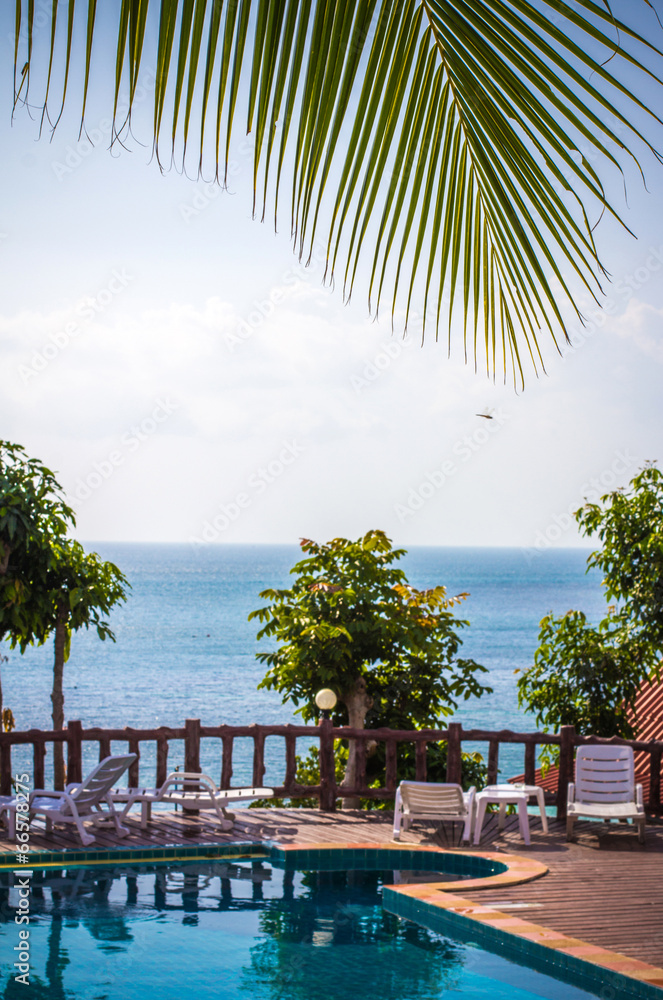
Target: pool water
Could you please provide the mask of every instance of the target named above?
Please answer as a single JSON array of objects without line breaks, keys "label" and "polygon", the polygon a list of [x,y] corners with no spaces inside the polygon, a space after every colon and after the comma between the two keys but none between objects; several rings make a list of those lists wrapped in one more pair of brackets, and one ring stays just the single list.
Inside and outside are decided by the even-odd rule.
[{"label": "pool water", "polygon": [[396,916],[382,909],[381,887],[403,881],[441,878],[436,872],[380,870],[287,870],[271,859],[238,857],[229,860],[125,866],[35,870],[32,880],[30,938],[31,965],[30,986],[14,982],[13,949],[18,940],[12,875],[4,872],[0,892],[0,996],[8,1000],[208,1000],[425,1000],[460,997],[493,1000],[580,1000],[594,995]]}]

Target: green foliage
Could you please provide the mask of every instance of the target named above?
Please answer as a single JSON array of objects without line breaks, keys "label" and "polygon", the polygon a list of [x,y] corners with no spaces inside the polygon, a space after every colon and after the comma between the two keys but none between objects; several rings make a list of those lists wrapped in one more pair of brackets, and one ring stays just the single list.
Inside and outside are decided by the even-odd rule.
[{"label": "green foliage", "polygon": [[607,600],[619,602],[619,610],[613,613],[642,645],[648,667],[663,654],[663,474],[655,465],[649,464],[631,481],[629,491],[617,490],[603,497],[600,504],[588,504],[576,513],[577,520],[586,535],[597,535],[603,547],[592,554],[588,563],[589,567],[597,567],[603,572]]},{"label": "green foliage", "polygon": [[587,504],[575,515],[585,535],[596,534],[604,545],[588,557],[588,568],[597,567],[603,571],[606,599],[620,601],[618,606],[608,606],[606,617],[596,626],[589,624],[581,611],[570,611],[561,617],[547,616],[542,621],[534,664],[518,680],[519,703],[534,713],[545,731],[556,730],[562,725],[574,725],[579,733],[610,737],[634,738],[637,734],[628,716],[643,679],[659,675],[659,662],[663,647],[663,475],[650,464],[631,481],[629,491],[618,490],[604,496],[599,504]]},{"label": "green foliage", "polygon": [[93,625],[101,639],[114,638],[102,616],[108,614],[113,605],[125,599],[127,580],[113,563],[102,561],[96,553],[86,553],[80,543],[66,537],[69,528],[75,525],[74,511],[65,503],[62,489],[52,472],[36,460],[28,457],[23,446],[0,440],[0,639],[7,638],[12,648],[18,646],[22,653],[29,644],[42,643],[54,631],[58,614],[64,615],[69,638],[72,630]]},{"label": "green foliage", "polygon": [[[470,623],[456,618],[450,609],[467,595],[447,598],[444,586],[422,591],[412,588],[402,570],[393,565],[406,553],[394,549],[383,531],[372,531],[354,542],[340,537],[323,545],[304,539],[301,544],[308,557],[294,566],[295,584],[288,590],[265,590],[260,596],[273,602],[250,615],[264,624],[257,636],[278,641],[277,650],[257,655],[270,668],[259,686],[280,691],[284,702],[292,699],[306,722],[316,718],[315,695],[320,688],[330,687],[340,699],[332,717],[335,725],[396,729],[441,728],[440,718],[451,714],[460,700],[492,691],[477,678],[486,669],[473,661],[456,657],[462,643],[458,633]],[[367,754],[367,784],[373,787],[385,786],[385,748],[378,740]],[[318,749],[313,747],[306,758],[298,757],[297,781],[303,784],[319,784]],[[431,744],[428,751],[430,780],[446,780],[446,746]],[[468,785],[486,783],[480,755],[464,755],[463,774]],[[414,747],[403,744],[398,751],[399,778],[415,777]],[[350,758],[348,746],[336,744],[336,781],[341,784]],[[317,800],[299,799],[291,805],[315,805]],[[357,682],[366,686],[358,708]],[[375,809],[377,802],[367,799],[361,805]],[[273,799],[259,804],[277,805]]]},{"label": "green foliage", "polygon": [[28,457],[23,446],[0,440],[0,639],[9,638],[12,647],[19,645],[22,652],[31,643],[45,641],[52,627],[52,604],[49,600],[49,578],[54,562],[53,543],[64,539],[69,528],[75,525],[74,511],[65,503],[62,489],[51,471],[36,460]]},{"label": "green foliage", "polygon": [[[114,564],[102,561],[96,553],[86,553],[80,543],[67,537],[67,530],[75,524],[74,512],[64,501],[63,492],[53,473],[38,461],[29,457],[20,445],[0,440],[0,640],[7,639],[12,648],[19,647],[22,653],[30,644],[43,644],[51,634],[56,638],[53,699],[55,729],[62,725],[61,667],[68,658],[72,633],[82,627],[94,627],[100,639],[115,638],[105,618],[114,605],[126,599],[127,580]],[[3,706],[0,687],[0,711]]]},{"label": "green foliage", "polygon": [[125,601],[128,581],[115,564],[102,560],[97,553],[87,553],[77,541],[68,539],[51,545],[53,558],[47,581],[48,597],[57,618],[58,612],[66,630],[65,661],[68,659],[72,632],[82,627],[94,627],[102,642],[108,638],[114,641],[114,634],[104,616],[108,615],[114,606]]},{"label": "green foliage", "polygon": [[[165,0],[103,4],[61,0],[36,14],[34,0],[16,0],[14,51],[15,104],[42,110],[39,121],[65,128],[64,105],[77,100],[83,132],[89,86],[106,98],[114,142],[129,142],[137,121],[130,108],[139,95],[154,94],[146,141],[162,170],[169,161],[187,173],[211,176],[227,184],[236,130],[252,134],[253,144],[253,212],[263,218],[283,205],[296,254],[307,262],[322,249],[326,279],[339,285],[347,299],[362,279],[372,309],[415,310],[450,346],[458,331],[459,347],[487,371],[522,382],[524,364],[542,365],[543,338],[553,346],[567,331],[560,300],[571,301],[570,315],[578,317],[580,293],[599,301],[605,272],[595,241],[594,218],[619,218],[600,177],[601,167],[615,177],[639,154],[657,157],[661,76],[660,25],[650,0],[628,0],[617,14],[607,2],[456,0],[356,0],[352,3],[244,1],[240,4]],[[102,45],[92,41],[103,30]]]},{"label": "green foliage", "polygon": [[340,701],[332,719],[336,725],[348,724],[347,707],[352,701],[358,679],[365,680],[372,703],[367,721],[369,727],[416,728],[437,725],[441,716],[450,715],[460,699],[490,691],[476,676],[486,669],[473,661],[455,658],[462,643],[457,632],[470,623],[457,619],[449,609],[467,595],[447,599],[444,586],[422,591],[410,586],[403,571],[392,565],[406,553],[394,549],[383,531],[371,531],[355,542],[340,537],[324,545],[303,539],[302,550],[310,555],[291,569],[297,580],[289,590],[266,590],[259,595],[273,603],[250,614],[264,624],[257,636],[278,641],[277,650],[256,654],[270,668],[259,686],[280,691],[285,702],[291,699],[306,722],[315,717],[314,696],[321,687],[332,687]]},{"label": "green foliage", "polygon": [[627,717],[627,707],[633,704],[642,676],[642,666],[637,643],[625,642],[621,627],[615,627],[611,618],[607,618],[596,627],[591,626],[582,612],[571,611],[560,617],[548,616],[542,619],[534,665],[518,679],[519,701],[537,714],[537,723],[543,726],[544,731],[556,730],[560,725],[574,725],[579,733],[632,738],[634,733]]}]

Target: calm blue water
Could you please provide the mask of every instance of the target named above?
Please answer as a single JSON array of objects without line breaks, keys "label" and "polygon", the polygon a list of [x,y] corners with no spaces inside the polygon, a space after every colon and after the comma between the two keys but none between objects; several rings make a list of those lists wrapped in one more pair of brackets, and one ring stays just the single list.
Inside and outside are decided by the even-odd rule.
[{"label": "calm blue water", "polygon": [[[110,618],[118,642],[100,642],[92,631],[74,636],[71,657],[65,668],[65,717],[82,720],[84,726],[132,727],[181,726],[185,718],[200,718],[205,725],[298,722],[291,705],[282,705],[279,694],[256,689],[265,669],[255,660],[257,623],[246,621],[249,613],[263,604],[258,594],[267,587],[288,586],[290,569],[302,554],[297,546],[210,546],[196,550],[186,545],[87,544],[118,565],[133,585],[129,601]],[[401,564],[417,588],[445,584],[450,595],[469,590],[470,598],[456,611],[459,617],[469,619],[472,627],[463,630],[463,652],[489,668],[493,695],[463,703],[453,717],[467,728],[534,730],[535,723],[517,708],[515,671],[531,665],[541,618],[551,610],[559,614],[576,607],[596,620],[605,612],[598,574],[585,575],[586,550],[548,550],[538,554],[518,549],[412,548]],[[23,655],[5,649],[10,661],[3,665],[4,702],[13,709],[18,729],[51,728],[52,643]],[[283,741],[267,741],[267,783],[280,781],[283,771]],[[249,741],[238,741],[233,783],[250,782]],[[522,750],[503,750],[500,762],[505,776],[522,770]],[[207,748],[202,763],[216,781],[221,774],[218,748]],[[172,766],[182,761],[182,746],[172,745]],[[90,747],[87,764],[94,765],[96,748]],[[151,750],[147,746],[143,760],[148,763]]]},{"label": "calm blue water", "polygon": [[1,995],[36,1000],[179,1000],[186,995],[202,1000],[312,1000],[323,995],[328,1000],[437,1000],[442,997],[470,997],[474,1000],[589,1000],[589,993],[388,913],[381,906],[381,889],[400,875],[392,871],[283,871],[276,864],[260,859],[155,866],[35,871],[32,884],[30,938],[30,984],[14,984],[10,957],[19,935],[11,917],[15,890],[0,889],[0,941],[3,945],[0,972]]}]

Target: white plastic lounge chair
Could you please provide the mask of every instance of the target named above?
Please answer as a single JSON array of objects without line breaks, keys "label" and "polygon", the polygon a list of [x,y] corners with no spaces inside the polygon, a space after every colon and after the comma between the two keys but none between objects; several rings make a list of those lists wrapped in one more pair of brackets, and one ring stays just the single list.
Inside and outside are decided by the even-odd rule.
[{"label": "white plastic lounge chair", "polygon": [[603,744],[580,746],[576,755],[575,782],[568,785],[567,818],[567,841],[572,838],[575,818],[585,818],[609,820],[613,819],[622,820],[632,819],[638,827],[639,842],[644,843],[645,812],[643,806],[642,784],[634,784],[634,757],[632,748],[627,746],[612,746]]},{"label": "white plastic lounge chair", "polygon": [[466,793],[458,784],[402,781],[396,791],[394,817],[393,840],[399,840],[401,827],[407,830],[413,821],[421,819],[436,820],[461,820],[465,823],[462,839],[470,842],[474,815],[476,790],[473,785]]},{"label": "white plastic lounge chair", "polygon": [[[84,820],[91,821],[95,826],[112,821],[118,837],[125,837],[130,831],[119,822],[121,818],[116,812],[109,793],[113,785],[137,758],[136,753],[118,756],[110,756],[101,761],[82,783],[69,783],[63,791],[35,790],[31,793],[29,803],[31,817],[36,814],[44,814],[47,832],[51,831],[54,823],[74,824],[85,847],[95,841],[94,835],[86,833],[84,827]],[[102,803],[106,803],[107,811],[102,810]]]},{"label": "white plastic lounge chair", "polygon": [[225,807],[233,803],[259,798],[272,798],[275,790],[268,788],[245,788],[220,790],[209,776],[203,773],[183,772],[172,772],[160,788],[131,788],[114,790],[111,797],[115,803],[127,802],[121,818],[125,818],[135,802],[141,802],[141,828],[146,828],[151,816],[152,803],[165,802],[179,805],[186,811],[212,809],[216,811],[222,830],[227,831],[233,828],[234,814],[227,812]]}]

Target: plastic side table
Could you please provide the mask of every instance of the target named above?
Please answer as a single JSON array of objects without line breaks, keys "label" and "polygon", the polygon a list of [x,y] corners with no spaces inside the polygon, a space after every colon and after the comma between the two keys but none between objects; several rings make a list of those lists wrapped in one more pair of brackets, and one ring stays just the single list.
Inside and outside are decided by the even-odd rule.
[{"label": "plastic side table", "polygon": [[535,796],[539,807],[544,832],[548,832],[547,817],[545,811],[545,801],[543,789],[538,786],[530,785],[520,785],[504,784],[488,786],[476,795],[477,814],[475,823],[474,840],[476,846],[479,842],[487,805],[491,803],[499,805],[498,827],[501,831],[504,827],[507,804],[517,804],[518,811],[520,832],[526,845],[530,845],[529,820],[527,810],[527,804],[530,796]]}]

